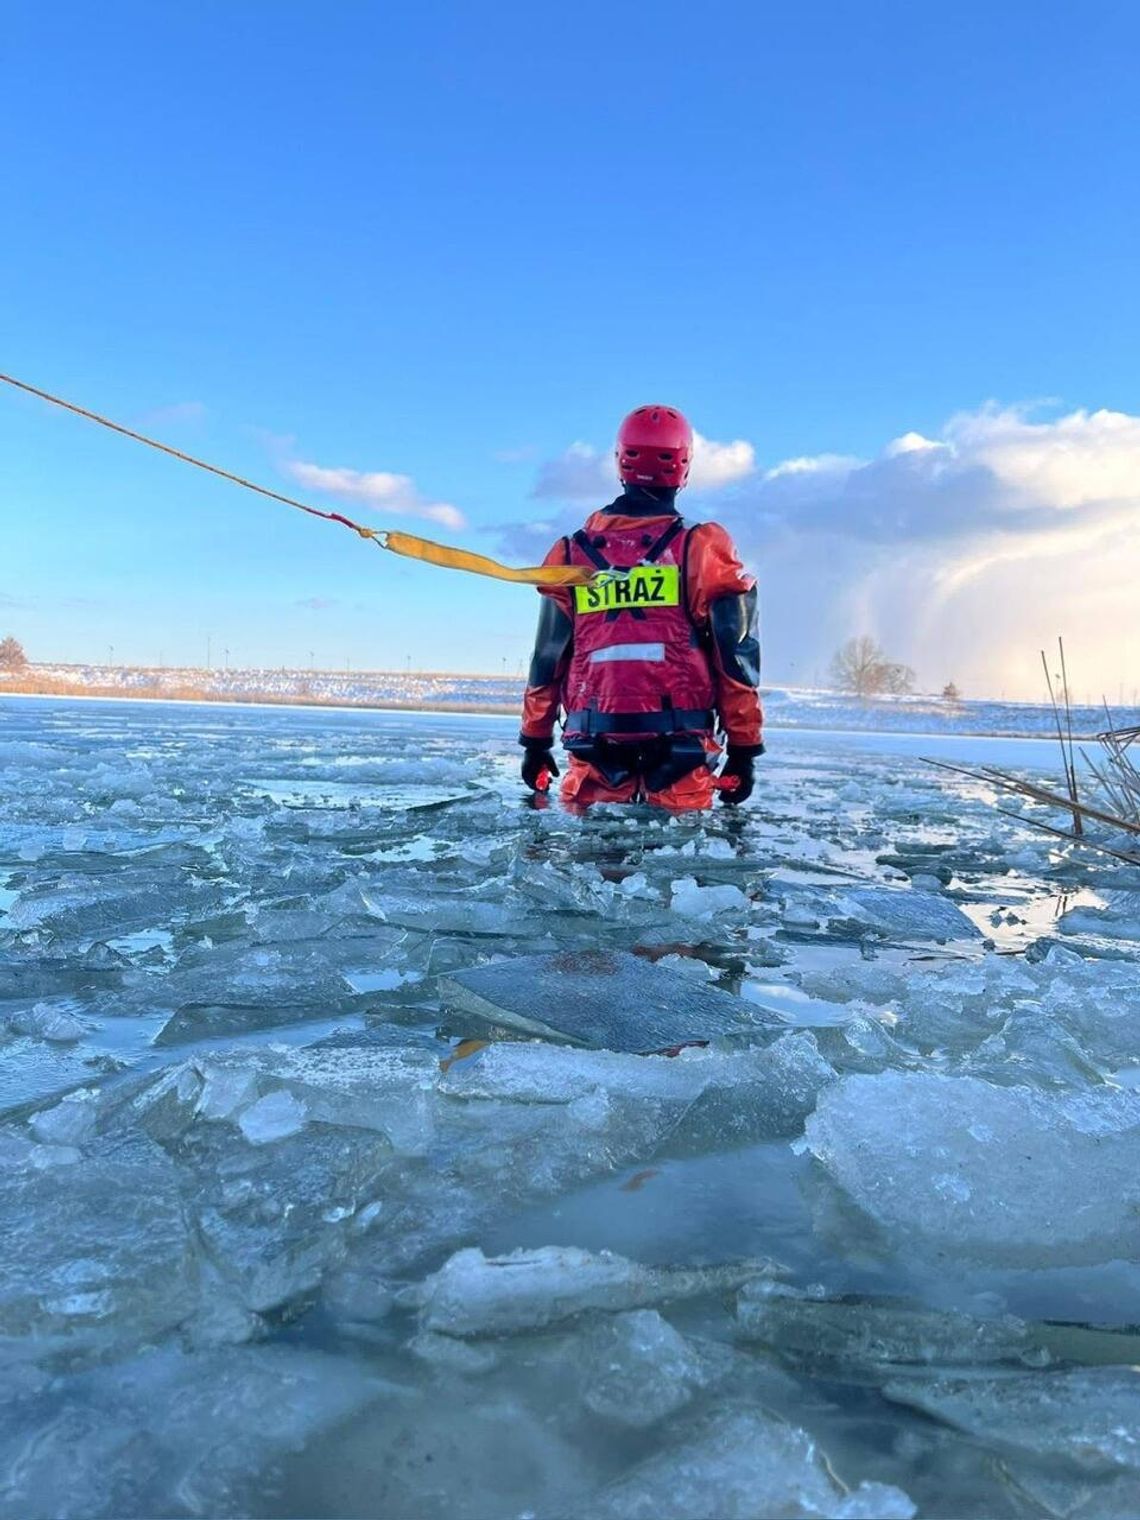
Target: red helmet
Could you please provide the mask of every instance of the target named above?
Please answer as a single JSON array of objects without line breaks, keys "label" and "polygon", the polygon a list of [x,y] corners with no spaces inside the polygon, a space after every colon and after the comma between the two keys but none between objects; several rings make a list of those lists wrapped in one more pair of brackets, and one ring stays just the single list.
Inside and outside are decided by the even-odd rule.
[{"label": "red helmet", "polygon": [[661,405],[646,405],[633,410],[624,420],[619,429],[615,453],[620,478],[623,483],[662,487],[682,488],[688,480],[693,450],[693,430],[684,416],[676,409]]}]

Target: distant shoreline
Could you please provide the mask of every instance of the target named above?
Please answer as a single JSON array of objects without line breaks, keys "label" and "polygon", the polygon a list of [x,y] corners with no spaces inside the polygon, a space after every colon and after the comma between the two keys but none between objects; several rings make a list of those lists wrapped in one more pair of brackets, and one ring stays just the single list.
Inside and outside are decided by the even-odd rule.
[{"label": "distant shoreline", "polygon": [[[356,696],[348,693],[308,694],[299,692],[213,691],[188,684],[160,688],[156,686],[108,686],[24,676],[11,681],[0,675],[0,696],[34,700],[144,702],[242,708],[270,707],[303,710],[383,712],[461,717],[519,718],[522,700],[508,703],[490,700],[451,700],[426,693],[423,697]],[[1023,725],[987,726],[981,714],[976,725],[959,726],[969,703],[955,713],[938,711],[932,699],[929,706],[910,710],[911,722],[887,722],[884,707],[872,702],[860,711],[865,721],[851,721],[851,712],[803,710],[800,714],[769,710],[765,726],[770,732],[843,734],[937,739],[958,738],[1026,740],[1056,746],[1056,735],[1045,728]],[[465,681],[501,684],[501,677],[459,677]],[[1095,740],[1095,732],[1073,732],[1075,742]],[[422,680],[448,679],[424,672],[415,674]],[[1027,713],[1037,710],[1033,704],[1001,704],[1005,706],[1025,706]]]},{"label": "distant shoreline", "polygon": [[384,711],[464,713],[498,716],[519,714],[521,704],[433,701],[381,697],[365,698],[260,692],[220,692],[189,686],[172,686],[168,688],[101,686],[20,678],[12,683],[0,676],[0,696],[78,700],[178,702],[231,706],[274,706]]}]

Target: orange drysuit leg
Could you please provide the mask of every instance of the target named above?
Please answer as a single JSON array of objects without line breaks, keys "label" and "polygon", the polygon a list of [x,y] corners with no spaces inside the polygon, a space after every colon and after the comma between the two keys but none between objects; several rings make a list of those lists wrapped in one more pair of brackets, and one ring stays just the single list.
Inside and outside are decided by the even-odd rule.
[{"label": "orange drysuit leg", "polygon": [[[584,808],[600,803],[629,803],[641,797],[651,805],[675,812],[683,812],[708,809],[712,805],[716,792],[712,773],[707,765],[700,765],[657,791],[646,790],[643,777],[630,776],[615,784],[611,782],[591,763],[571,756],[560,794],[563,805],[573,808]],[[719,752],[715,745],[709,745],[714,754]]]},{"label": "orange drysuit leg", "polygon": [[627,803],[632,801],[640,788],[640,780],[633,775],[616,784],[610,783],[598,769],[584,760],[571,756],[567,772],[562,783],[560,797],[563,804],[573,807],[587,807],[597,803]]},{"label": "orange drysuit leg", "polygon": [[675,812],[703,810],[711,808],[715,795],[712,773],[706,765],[701,765],[660,791],[646,793],[649,804]]}]

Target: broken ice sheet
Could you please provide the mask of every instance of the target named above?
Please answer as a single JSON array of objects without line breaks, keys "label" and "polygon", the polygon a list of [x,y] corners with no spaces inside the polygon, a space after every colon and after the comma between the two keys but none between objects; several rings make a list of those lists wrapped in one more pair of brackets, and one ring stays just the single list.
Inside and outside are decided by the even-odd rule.
[{"label": "broken ice sheet", "polygon": [[[174,1045],[217,1035],[272,1027],[311,1018],[350,1013],[359,1006],[359,997],[341,968],[360,962],[363,940],[322,940],[292,944],[254,945],[232,944],[196,948],[185,953],[161,985],[162,1004],[175,1010],[155,1040],[158,1045]],[[388,946],[377,945],[377,958],[382,958]]]},{"label": "broken ice sheet", "polygon": [[701,886],[694,877],[685,877],[671,882],[671,910],[685,917],[707,919],[730,913],[741,914],[747,913],[751,905],[747,896],[734,883]]},{"label": "broken ice sheet", "polygon": [[456,973],[440,981],[440,993],[456,1024],[470,1024],[472,1029],[506,1027],[539,1037],[622,1052],[647,1053],[720,1037],[756,1038],[776,1022],[745,1001],[624,952],[583,951],[499,962]]},{"label": "broken ice sheet", "polygon": [[217,1274],[243,1308],[259,1314],[301,1303],[315,1293],[325,1275],[344,1262],[353,1217],[375,1199],[391,1151],[383,1137],[364,1130],[308,1126],[271,1137],[262,1130],[254,1130],[254,1144],[218,1126],[195,1127],[178,1152],[182,1177],[192,1199],[191,1210],[199,1243]]},{"label": "broken ice sheet", "polygon": [[947,1378],[889,1382],[885,1390],[887,1397],[912,1405],[998,1449],[1063,1462],[1094,1473],[1140,1472],[1140,1369],[1133,1367],[1103,1367],[1068,1371],[1056,1371],[1004,1377]]},{"label": "broken ice sheet", "polygon": [[1135,1258],[1140,1245],[1140,1095],[1102,1088],[1085,1092],[1047,1093],[1024,1087],[995,1087],[977,1078],[888,1072],[875,1076],[851,1075],[826,1089],[806,1127],[806,1144],[844,1195],[895,1247],[947,1261],[1045,1267]]},{"label": "broken ice sheet", "polygon": [[488,1259],[477,1247],[456,1252],[439,1271],[405,1293],[405,1306],[418,1309],[423,1328],[459,1336],[501,1335],[539,1328],[593,1309],[622,1310],[661,1302],[727,1292],[752,1279],[778,1270],[772,1262],[759,1260],[696,1268],[649,1268],[608,1252],[594,1254],[569,1247],[547,1247]]},{"label": "broken ice sheet", "polygon": [[852,1298],[830,1299],[779,1283],[757,1281],[743,1289],[737,1304],[736,1329],[740,1339],[760,1342],[793,1364],[850,1372],[887,1373],[912,1366],[917,1368],[997,1365],[1044,1367],[1052,1359],[1046,1345],[1024,1321],[1008,1316],[985,1319],[903,1303]]},{"label": "broken ice sheet", "polygon": [[757,1520],[816,1516],[850,1520],[911,1520],[916,1507],[900,1489],[879,1483],[861,1483],[852,1491],[846,1491],[807,1432],[774,1419],[764,1411],[744,1407],[717,1413],[676,1434],[668,1446],[564,1515],[569,1520],[700,1520],[713,1516]]},{"label": "broken ice sheet", "polygon": [[407,1396],[352,1359],[284,1346],[265,1346],[187,1355],[171,1348],[146,1352],[132,1360],[56,1378],[11,1385],[0,1396],[0,1518],[14,1520],[43,1516],[106,1518],[149,1515],[216,1516],[262,1513],[275,1468],[285,1456],[329,1437],[337,1427],[378,1399],[397,1402]]},{"label": "broken ice sheet", "polygon": [[[1087,934],[1059,944],[1050,918],[1028,957],[988,954],[979,938],[955,939],[952,963],[930,935],[929,902],[982,904],[980,923],[1029,894],[1049,895],[1050,850],[995,824],[987,804],[916,783],[912,761],[784,733],[765,771],[765,795],[747,811],[679,824],[644,814],[571,821],[515,806],[514,730],[508,721],[0,702],[0,875],[43,919],[0,933],[3,1012],[73,996],[77,1017],[101,1026],[74,1046],[12,1036],[4,1046],[3,1092],[21,1106],[32,1090],[88,1089],[0,1135],[5,1173],[101,1175],[105,1146],[128,1136],[157,1140],[176,1169],[200,1270],[192,1309],[159,1336],[205,1345],[271,1334],[279,1314],[302,1343],[315,1333],[368,1338],[371,1363],[433,1390],[431,1400],[379,1400],[343,1440],[340,1426],[322,1425],[309,1450],[272,1451],[259,1474],[213,1507],[281,1508],[272,1474],[287,1459],[293,1512],[481,1520],[537,1509],[545,1520],[654,1452],[664,1457],[696,1436],[701,1411],[739,1395],[810,1427],[848,1482],[906,1473],[947,1510],[977,1517],[1032,1507],[1095,1520],[1136,1510],[1119,1487],[1138,1475],[1113,1467],[1107,1476],[1072,1467],[1064,1490],[1030,1486],[1031,1454],[1001,1455],[1018,1486],[1013,1498],[975,1459],[968,1482],[940,1468],[944,1495],[904,1439],[919,1426],[904,1408],[884,1404],[869,1422],[862,1389],[842,1390],[907,1368],[907,1380],[928,1381],[926,1363],[888,1362],[864,1374],[862,1331],[796,1368],[806,1382],[818,1366],[848,1437],[835,1443],[778,1383],[761,1392],[737,1374],[708,1388],[691,1386],[669,1328],[629,1339],[606,1414],[590,1414],[577,1353],[601,1402],[608,1362],[592,1333],[655,1308],[588,1311],[528,1336],[462,1340],[409,1326],[390,1293],[477,1241],[489,1259],[523,1245],[619,1250],[630,1262],[673,1264],[773,1255],[794,1264],[797,1281],[874,1295],[882,1307],[927,1290],[939,1306],[976,1302],[953,1281],[958,1270],[958,1218],[924,1242],[934,1206],[952,1202],[955,1136],[921,1128],[942,1106],[942,1088],[900,1106],[890,1070],[984,1073],[988,1088],[1048,1084],[1067,1104],[1097,1078],[1140,1070],[1140,985],[1118,902],[1121,935],[1095,920],[1097,960]],[[282,951],[281,974],[250,1001],[326,1019],[328,999],[365,995],[369,1011],[433,995],[433,980],[484,955],[589,947],[698,952],[723,975],[786,978],[810,1003],[787,997],[746,1048],[687,1049],[675,1060],[531,1041],[500,1044],[442,1073],[425,1024],[386,1026],[427,1058],[385,1068],[344,1037],[340,1065],[319,1059],[306,1068],[259,1047],[255,1031],[138,1085],[101,1084],[86,1058],[112,1049],[111,1023],[137,1024],[141,1047],[113,1033],[113,1054],[136,1061],[160,1008],[224,1008],[252,950]],[[814,1157],[788,1147],[835,1081],[823,1051],[841,1069],[887,1073],[887,1086],[865,1095],[904,1123],[898,1219],[911,1207],[918,1225],[877,1227],[898,1250],[866,1254],[870,1215],[843,1201],[838,1236],[812,1233]],[[283,807],[242,787],[246,776],[380,788],[370,765],[464,762],[474,743],[505,778],[501,792],[409,814],[329,796],[333,806]],[[1032,1318],[1133,1321],[1137,1287],[1125,1264],[984,1272],[999,1304]],[[1131,1142],[1107,1131],[1088,1152],[1069,1108],[1001,1131],[1011,1149],[1032,1143],[1050,1170],[1057,1136],[1073,1142],[1056,1218],[1061,1247],[1070,1245],[1075,1163],[1101,1177],[1100,1158]],[[21,1340],[21,1354],[129,1354],[134,1329],[117,1307],[90,1336],[76,1323]],[[687,918],[669,908],[672,882],[730,888],[749,900],[729,913]],[[50,1463],[80,1425],[71,1390],[58,1381],[39,1430]],[[563,1402],[531,1408],[540,1343],[553,1356],[571,1342]],[[869,1337],[893,1356],[939,1343],[903,1315]],[[105,1509],[168,1512],[165,1490],[116,1489]],[[670,1319],[725,1329],[726,1299],[696,1300]],[[811,900],[813,933],[778,938],[778,907]],[[844,896],[873,886],[892,895],[873,915],[833,916]],[[118,1241],[103,1255],[150,1302],[160,1290],[144,1259],[136,1283]],[[113,1453],[125,1415],[113,1400],[111,1366],[98,1391]],[[925,1420],[920,1427],[974,1459],[975,1439]],[[390,903],[415,926],[404,932],[371,913],[360,895]],[[163,1460],[175,1475],[193,1441],[176,1423]],[[1065,877],[1123,890],[1097,866],[1064,865]],[[142,937],[169,933],[173,966],[147,959]],[[63,1203],[28,1196],[56,1241]],[[1064,1366],[1084,1357],[1071,1324],[1053,1355]],[[692,1398],[641,1428],[620,1415]],[[107,1193],[108,1232],[136,1218]],[[940,955],[928,964],[883,945],[884,938]],[[313,1040],[316,1023],[289,1025],[276,1039]],[[234,1022],[220,1014],[212,1047],[234,1036]],[[109,1491],[88,1478],[73,1508]],[[732,1352],[736,1366],[764,1363],[754,1348]],[[1033,1238],[1049,1260],[1043,1205]],[[857,1502],[825,1490],[824,1513]],[[1126,1226],[1130,1194],[1106,1201]],[[355,1477],[344,1489],[342,1458],[353,1456]]]},{"label": "broken ice sheet", "polygon": [[0,1229],[6,1245],[0,1256],[0,1334],[58,1337],[109,1350],[133,1347],[173,1327],[195,1311],[198,1300],[198,1255],[184,1207],[178,1167],[144,1135],[133,1135],[110,1143],[70,1165],[28,1170],[0,1169]]},{"label": "broken ice sheet", "polygon": [[953,941],[976,941],[981,937],[978,928],[954,903],[944,896],[908,888],[865,886],[841,889],[831,893],[816,891],[791,898],[784,915],[785,924],[810,928],[812,919],[822,919],[829,925],[829,934],[857,936],[860,929],[898,941],[928,941],[941,944]]},{"label": "broken ice sheet", "polygon": [[71,1044],[79,1041],[90,1032],[91,1026],[73,1013],[69,1005],[72,1000],[60,1000],[62,1006],[48,1002],[38,1002],[29,1009],[18,1010],[9,1014],[7,1021],[9,1029],[15,1034],[43,1040],[52,1044]]},{"label": "broken ice sheet", "polygon": [[587,1327],[580,1350],[583,1361],[584,1402],[591,1412],[607,1421],[637,1429],[646,1428],[685,1407],[714,1376],[713,1364],[655,1310],[640,1309],[601,1318]]},{"label": "broken ice sheet", "polygon": [[429,1367],[434,1380],[426,1396],[379,1399],[348,1425],[282,1465],[277,1491],[288,1496],[288,1514],[394,1520],[507,1520],[558,1510],[596,1483],[596,1456],[561,1432],[559,1419],[505,1388],[492,1390],[481,1384],[474,1399],[469,1379],[483,1350],[452,1341],[447,1349],[438,1343],[446,1338],[421,1335],[411,1345],[419,1381]]},{"label": "broken ice sheet", "polygon": [[466,800],[475,788],[463,785],[463,776],[456,785],[449,780],[437,785],[429,780],[420,785],[410,778],[388,782],[370,781],[260,779],[244,781],[244,789],[259,794],[285,807],[301,809],[316,808],[347,809],[362,805],[381,811],[400,814],[408,812],[442,809]]}]

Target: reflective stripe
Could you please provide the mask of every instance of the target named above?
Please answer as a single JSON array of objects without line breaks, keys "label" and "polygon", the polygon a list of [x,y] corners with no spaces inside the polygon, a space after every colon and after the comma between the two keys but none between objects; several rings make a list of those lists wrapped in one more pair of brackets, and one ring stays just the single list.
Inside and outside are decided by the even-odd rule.
[{"label": "reflective stripe", "polygon": [[607,646],[591,652],[589,656],[590,663],[602,663],[620,661],[633,661],[661,663],[665,660],[665,643],[627,643]]}]

